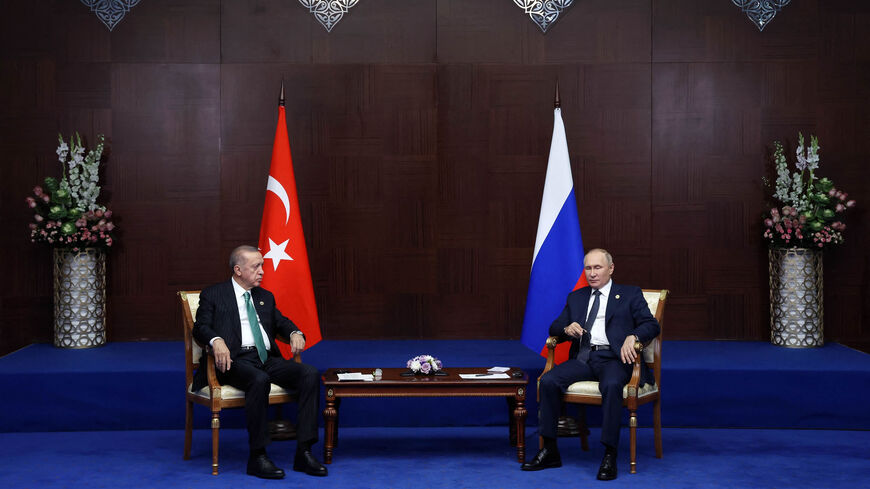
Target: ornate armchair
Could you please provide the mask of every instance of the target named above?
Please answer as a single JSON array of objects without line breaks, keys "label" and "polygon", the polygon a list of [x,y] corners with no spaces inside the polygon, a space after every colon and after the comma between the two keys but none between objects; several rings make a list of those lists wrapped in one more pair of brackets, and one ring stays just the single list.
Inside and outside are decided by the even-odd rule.
[{"label": "ornate armchair", "polygon": [[[656,454],[657,459],[662,457],[661,418],[660,395],[661,391],[661,343],[664,326],[663,318],[666,301],[669,291],[665,289],[643,289],[643,293],[651,312],[662,328],[660,334],[646,345],[637,344],[636,348],[642,353],[636,359],[630,380],[623,390],[623,403],[630,413],[630,473],[636,473],[636,447],[637,411],[639,405],[653,402],[653,423]],[[602,400],[597,381],[582,381],[570,385],[563,397],[563,402],[582,405],[581,410],[585,409],[585,405],[602,405]],[[550,336],[547,341],[547,362],[542,374],[552,369],[555,364],[555,351],[559,338]],[[639,388],[641,360],[645,362],[654,373],[655,385],[647,384]],[[588,430],[585,424],[585,413],[582,414],[579,432],[583,450],[589,450],[588,441]]]},{"label": "ornate armchair", "polygon": [[[196,342],[192,335],[194,320],[199,303],[199,290],[178,292],[181,308],[184,331],[186,395],[184,460],[189,460],[192,441],[193,407],[194,403],[211,408],[212,452],[212,475],[218,475],[218,458],[220,415],[221,409],[243,407],[245,403],[244,392],[231,386],[218,384],[216,375],[213,355],[203,355],[203,347]],[[295,401],[295,395],[272,383],[269,399],[269,405]],[[204,358],[208,385],[197,391],[192,391],[193,372],[200,367]],[[298,354],[293,357],[296,362],[301,362],[301,356]]]}]

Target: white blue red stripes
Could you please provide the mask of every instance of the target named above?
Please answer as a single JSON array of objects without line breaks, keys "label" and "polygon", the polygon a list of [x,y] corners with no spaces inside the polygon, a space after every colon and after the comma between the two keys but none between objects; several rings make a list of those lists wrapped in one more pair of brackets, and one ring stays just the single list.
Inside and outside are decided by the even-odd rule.
[{"label": "white blue red stripes", "polygon": [[550,325],[564,307],[567,295],[576,287],[583,274],[583,248],[564,126],[558,107],[554,114],[554,127],[533,258],[521,339],[523,344],[538,353],[544,347]]}]

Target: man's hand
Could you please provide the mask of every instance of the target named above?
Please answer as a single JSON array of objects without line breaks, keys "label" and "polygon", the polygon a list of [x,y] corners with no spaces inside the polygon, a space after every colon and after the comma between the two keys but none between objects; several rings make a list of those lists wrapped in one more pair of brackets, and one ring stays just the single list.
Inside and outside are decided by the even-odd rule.
[{"label": "man's hand", "polygon": [[305,340],[302,334],[291,334],[289,340],[290,338],[290,344],[293,355],[295,355],[304,350],[305,344]]},{"label": "man's hand", "polygon": [[626,337],[626,338],[624,343],[621,348],[620,352],[623,363],[629,364],[634,362],[637,356],[634,346],[635,346],[636,338],[633,334]]},{"label": "man's hand", "polygon": [[563,330],[565,334],[571,337],[575,338],[579,338],[587,332],[576,322],[573,322]]},{"label": "man's hand", "polygon": [[214,340],[212,345],[216,366],[221,372],[225,372],[231,368],[232,360],[230,357],[230,352],[223,339],[221,337]]}]

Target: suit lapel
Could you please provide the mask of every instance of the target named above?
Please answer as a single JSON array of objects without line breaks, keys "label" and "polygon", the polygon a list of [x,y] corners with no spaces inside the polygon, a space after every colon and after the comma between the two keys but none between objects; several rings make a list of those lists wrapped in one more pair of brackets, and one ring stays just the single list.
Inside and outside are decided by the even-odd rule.
[{"label": "suit lapel", "polygon": [[607,328],[610,324],[613,316],[617,307],[618,307],[622,304],[619,303],[620,299],[616,297],[621,297],[620,292],[620,288],[617,284],[613,283],[608,297],[608,301],[605,313],[605,327]]},{"label": "suit lapel", "polygon": [[258,287],[256,287],[251,290],[253,303],[259,317],[262,326],[267,336],[266,340],[271,342],[272,338],[271,325],[269,322],[269,311],[263,299],[262,290]]},{"label": "suit lapel", "polygon": [[226,281],[223,296],[231,310],[235,312],[235,314],[231,314],[230,320],[232,325],[230,333],[235,337],[237,343],[241,345],[241,323],[238,311],[238,306],[235,295],[235,290],[232,283],[232,278],[227,283]]}]

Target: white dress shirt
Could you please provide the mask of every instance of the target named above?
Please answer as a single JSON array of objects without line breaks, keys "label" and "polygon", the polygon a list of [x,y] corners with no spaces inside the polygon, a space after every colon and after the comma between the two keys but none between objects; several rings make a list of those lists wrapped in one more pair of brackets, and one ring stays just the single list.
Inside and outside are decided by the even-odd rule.
[{"label": "white dress shirt", "polygon": [[[238,310],[239,317],[241,322],[241,347],[251,347],[256,346],[248,317],[247,307],[244,295],[247,291],[242,287],[233,279],[232,282]],[[258,324],[266,349],[270,351],[270,342],[261,324]],[[253,305],[254,298],[251,295],[251,300]]]},{"label": "white dress shirt", "polygon": [[[605,317],[609,294],[612,286],[612,279],[599,289],[601,293],[599,301],[599,308],[596,316],[591,326],[587,323],[586,328],[591,334],[590,345],[609,345],[609,341],[606,335]],[[587,319],[594,303],[595,292],[593,289],[587,309]]]}]

